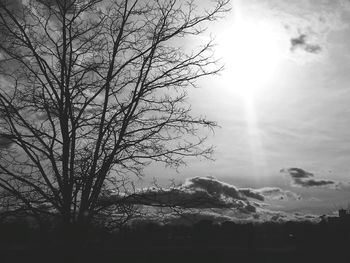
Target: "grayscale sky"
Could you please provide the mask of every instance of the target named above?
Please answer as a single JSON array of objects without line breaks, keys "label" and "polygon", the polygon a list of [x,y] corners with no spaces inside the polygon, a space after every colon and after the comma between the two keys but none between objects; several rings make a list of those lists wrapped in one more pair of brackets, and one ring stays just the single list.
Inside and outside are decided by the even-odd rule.
[{"label": "grayscale sky", "polygon": [[[277,187],[294,192],[301,196],[301,200],[287,200],[271,202],[273,209],[321,214],[330,212],[348,204],[350,195],[349,177],[350,151],[350,1],[336,0],[232,0],[232,9],[226,18],[210,26],[207,37],[214,36],[216,44],[216,55],[221,58],[226,67],[220,76],[203,79],[200,83],[201,88],[190,92],[189,100],[196,115],[206,115],[209,119],[217,121],[221,128],[215,130],[214,134],[209,133],[209,143],[216,145],[215,162],[203,160],[189,160],[188,166],[180,168],[179,172],[153,165],[146,169],[146,181],[156,176],[163,184],[170,178],[175,178],[179,181],[196,176],[212,176],[223,182],[241,187]],[[188,46],[200,43],[206,40],[205,36],[200,39],[188,39]]]}]

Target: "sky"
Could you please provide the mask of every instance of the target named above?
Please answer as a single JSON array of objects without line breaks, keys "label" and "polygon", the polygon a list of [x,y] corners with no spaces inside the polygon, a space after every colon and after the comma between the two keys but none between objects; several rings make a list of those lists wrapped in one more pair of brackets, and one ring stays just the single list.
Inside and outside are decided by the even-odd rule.
[{"label": "sky", "polygon": [[209,32],[199,40],[189,40],[188,45],[195,44],[213,36],[217,45],[216,54],[226,66],[219,76],[206,78],[199,83],[201,88],[190,91],[189,98],[194,114],[205,116],[209,119],[217,121],[220,127],[213,134],[209,133],[209,143],[215,146],[214,162],[200,159],[191,159],[185,167],[180,168],[178,172],[153,165],[146,169],[146,180],[155,177],[164,184],[171,177],[181,182],[195,177],[212,178],[236,187],[251,187],[255,189],[274,187],[295,193],[301,198],[287,198],[268,201],[269,209],[296,213],[329,214],[342,207],[348,207],[350,198],[349,175],[350,153],[350,89],[348,85],[350,78],[350,1],[332,0],[305,0],[291,1],[269,0],[231,0],[232,10],[221,21],[209,26]]},{"label": "sky", "polygon": [[[314,219],[323,214],[332,214],[340,208],[347,208],[350,203],[350,179],[349,175],[350,151],[350,86],[350,1],[338,0],[231,0],[231,11],[222,19],[209,24],[206,33],[198,37],[182,40],[181,44],[188,50],[214,38],[216,56],[226,68],[217,76],[209,76],[198,81],[200,88],[189,90],[188,102],[192,105],[193,114],[205,116],[210,120],[216,121],[220,127],[213,132],[201,131],[204,135],[208,135],[208,143],[215,146],[214,161],[202,159],[189,159],[187,165],[176,171],[154,163],[145,169],[145,177],[137,184],[140,188],[140,195],[145,196],[159,194],[157,198],[175,201],[201,196],[207,201],[191,208],[190,215],[199,214],[211,218],[226,220],[232,218],[243,220],[265,220]],[[197,1],[201,8],[210,8],[210,0]],[[148,188],[155,177],[162,189]],[[0,145],[6,145],[6,138],[0,138]],[[167,187],[174,178],[177,186]],[[168,220],[173,220],[171,212]]]}]

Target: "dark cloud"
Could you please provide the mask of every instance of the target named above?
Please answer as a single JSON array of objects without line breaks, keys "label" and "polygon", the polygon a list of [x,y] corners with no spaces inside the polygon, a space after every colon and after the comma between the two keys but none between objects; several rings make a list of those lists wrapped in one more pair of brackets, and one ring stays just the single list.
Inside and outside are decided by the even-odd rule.
[{"label": "dark cloud", "polygon": [[304,170],[300,168],[288,168],[286,169],[281,169],[281,172],[289,173],[289,175],[293,178],[307,178],[312,177],[315,175],[311,173]]},{"label": "dark cloud", "polygon": [[[64,0],[37,0],[37,2],[38,2],[45,6],[49,8],[53,8],[59,6],[63,7],[64,3],[69,12],[73,12],[77,5],[78,6],[79,4],[83,4],[85,1]],[[95,2],[98,2],[98,0],[95,0]],[[92,2],[94,1],[89,1]],[[65,1],[65,3],[63,2]]]},{"label": "dark cloud", "polygon": [[153,187],[139,190],[135,193],[130,195],[118,195],[106,196],[101,202],[110,203],[124,202],[149,206],[164,207],[173,206],[187,208],[233,208],[243,213],[255,213],[261,205],[256,201],[263,201],[266,199],[275,200],[288,199],[286,198],[300,199],[300,197],[294,193],[273,187],[267,187],[258,189],[246,188],[238,188],[234,186],[218,180],[213,177],[195,177],[187,179],[183,184],[175,187],[165,188]]},{"label": "dark cloud", "polygon": [[300,199],[300,196],[290,191],[287,191],[277,187],[265,187],[256,189],[252,188],[238,188],[234,186],[218,180],[213,177],[196,177],[192,178],[189,178],[184,185],[188,187],[200,188],[201,189],[218,195],[222,195],[237,199],[245,200],[249,198],[255,199],[259,201],[264,201],[265,198],[270,199],[288,199],[286,198]]},{"label": "dark cloud", "polygon": [[0,0],[0,4],[5,6],[12,11],[14,10],[18,10],[22,5],[22,4],[21,0]]},{"label": "dark cloud", "polygon": [[[0,11],[2,15],[6,15],[4,17],[8,16],[7,15],[6,11],[5,13],[5,8],[10,11],[13,15],[15,15],[17,19],[22,20],[23,18],[23,4],[21,0],[0,0]],[[4,30],[3,23],[0,23],[0,37],[1,35],[1,30]]]},{"label": "dark cloud", "polygon": [[[237,188],[234,186],[218,180],[213,177],[192,177],[194,178],[189,178],[180,186],[169,188],[156,188],[154,187],[140,190],[135,194],[133,196],[133,202],[145,205],[166,206],[177,206],[187,208],[234,208],[246,213],[256,212],[255,205],[250,203],[250,202],[247,198],[252,198],[252,196],[247,196]],[[263,200],[263,197],[259,196],[257,200]]]},{"label": "dark cloud", "polygon": [[168,189],[162,188],[151,188],[140,190],[135,193],[128,196],[114,195],[102,197],[100,201],[104,205],[120,203],[125,203],[157,207],[170,207],[193,208],[234,208],[244,212],[255,212],[255,205],[246,200],[228,198],[224,196],[212,195],[205,191],[199,189],[195,190],[180,187],[178,188],[172,188]]},{"label": "dark cloud", "polygon": [[1,135],[0,133],[0,149],[6,149],[10,147],[12,145],[13,141],[11,140],[11,136],[7,135]]},{"label": "dark cloud", "polygon": [[304,170],[300,168],[288,168],[286,169],[281,169],[280,173],[281,172],[286,173],[291,177],[293,185],[297,186],[306,187],[311,187],[330,186],[334,186],[338,183],[332,180],[318,179],[313,179],[314,174],[311,173]]},{"label": "dark cloud", "polygon": [[258,190],[249,188],[243,188],[239,189],[239,192],[243,194],[245,196],[251,198],[256,199],[260,201],[264,201],[265,199],[264,195],[261,194]]},{"label": "dark cloud", "polygon": [[257,189],[245,188],[241,188],[240,187],[239,192],[243,194],[247,197],[255,199],[260,201],[264,201],[265,199],[272,200],[285,200],[289,199],[300,200],[301,196],[293,192],[286,190],[284,190],[278,187],[264,187],[262,188]]},{"label": "dark cloud", "polygon": [[[239,189],[232,185],[220,181],[212,177],[194,177],[186,180],[185,183],[175,187],[167,188],[152,187],[138,190],[134,193],[130,195],[110,195],[103,198],[100,201],[106,204],[110,203],[110,204],[122,202],[143,205],[161,207],[168,207],[197,208],[233,208],[245,213],[251,213],[256,211],[256,206],[247,199],[253,197],[252,193],[247,196],[243,193],[247,191],[240,192]],[[261,201],[264,198],[256,193],[256,199]]]},{"label": "dark cloud", "polygon": [[195,177],[187,179],[185,183],[184,183],[182,187],[187,189],[198,190],[203,190],[207,192],[211,195],[216,196],[218,197],[222,195],[223,196],[235,199],[246,200],[246,196],[242,193],[239,190],[239,189],[234,186],[218,180],[213,177],[210,176],[206,177]]},{"label": "dark cloud", "polygon": [[302,199],[301,196],[293,192],[276,187],[266,187],[256,190],[259,191],[266,199],[275,200],[285,200],[289,199],[300,200]]},{"label": "dark cloud", "polygon": [[293,51],[300,49],[305,51],[309,53],[319,53],[322,49],[319,45],[315,44],[312,44],[308,43],[306,34],[301,34],[297,37],[293,38],[290,39],[291,46],[290,50]]},{"label": "dark cloud", "polygon": [[321,180],[309,179],[304,180],[302,179],[298,179],[298,178],[294,180],[294,184],[299,185],[303,187],[313,187],[322,186],[333,185],[337,182],[330,180],[325,180],[319,179]]},{"label": "dark cloud", "polygon": [[175,206],[187,208],[215,208],[244,207],[244,205],[240,203],[235,200],[226,200],[223,196],[215,195],[211,194],[206,191],[198,189],[196,190],[183,188],[181,187],[179,188],[164,189],[162,188],[152,188],[145,190],[141,191],[134,195],[133,200],[136,203],[145,205],[156,206]]}]

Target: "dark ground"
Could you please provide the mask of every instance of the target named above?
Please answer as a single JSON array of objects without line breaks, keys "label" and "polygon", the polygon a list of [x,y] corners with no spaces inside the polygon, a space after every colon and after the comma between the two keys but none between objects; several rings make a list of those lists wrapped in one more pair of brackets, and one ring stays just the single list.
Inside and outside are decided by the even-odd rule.
[{"label": "dark ground", "polygon": [[264,248],[221,246],[199,246],[193,247],[185,246],[155,247],[121,248],[108,249],[98,248],[80,250],[66,251],[44,248],[17,248],[1,250],[1,262],[151,262],[177,262],[256,262],[267,262],[265,263],[277,262],[349,262],[349,248],[342,250],[312,247],[311,249],[290,247],[280,248]]},{"label": "dark ground", "polygon": [[334,222],[324,222],[316,224],[301,222],[250,224],[241,224],[227,223],[216,225],[209,221],[202,221],[192,226],[172,225],[161,226],[153,223],[124,228],[117,233],[111,234],[99,230],[85,235],[84,241],[74,238],[63,238],[60,231],[52,231],[44,237],[22,225],[0,225],[0,262],[132,262],[160,262],[164,263],[201,262],[258,262],[262,263],[315,262],[350,262],[350,222],[342,222],[338,220]]}]

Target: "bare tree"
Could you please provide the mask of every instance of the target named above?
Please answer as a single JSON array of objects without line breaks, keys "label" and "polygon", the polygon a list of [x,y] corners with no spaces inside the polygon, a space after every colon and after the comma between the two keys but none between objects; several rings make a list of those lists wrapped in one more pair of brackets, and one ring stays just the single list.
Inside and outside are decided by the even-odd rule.
[{"label": "bare tree", "polygon": [[161,0],[140,1],[136,0],[54,0],[48,1],[30,0],[19,2],[1,0],[0,5],[0,32],[2,41],[0,45],[0,112],[1,116],[0,139],[0,185],[18,209],[25,209],[33,214],[58,213],[65,224],[90,222],[102,208],[99,201],[101,196],[112,191],[124,191],[131,174],[142,175],[142,168],[154,160],[176,167],[184,163],[184,157],[191,156],[210,157],[213,149],[204,145],[205,139],[198,132],[201,127],[214,128],[216,124],[201,117],[195,117],[190,114],[190,107],[186,102],[186,89],[196,86],[196,79],[217,73],[221,70],[212,54],[212,41],[190,51],[181,43],[186,37],[203,34],[205,23],[215,20],[228,10],[228,0],[216,0],[210,10],[199,10],[193,1]]}]

